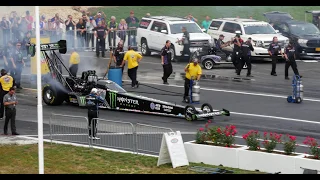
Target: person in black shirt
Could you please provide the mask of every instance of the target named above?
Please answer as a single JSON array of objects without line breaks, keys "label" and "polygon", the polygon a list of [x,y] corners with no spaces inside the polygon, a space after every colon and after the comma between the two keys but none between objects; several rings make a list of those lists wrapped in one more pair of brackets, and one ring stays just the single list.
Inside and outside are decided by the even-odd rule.
[{"label": "person in black shirt", "polygon": [[77,38],[78,42],[77,46],[81,48],[80,49],[82,48],[83,51],[84,49],[86,37],[86,22],[84,22],[83,18],[79,18],[79,22],[76,24],[77,34]]},{"label": "person in black shirt", "polygon": [[65,22],[66,27],[67,43],[68,48],[75,48],[74,45],[74,32],[76,24],[75,21],[74,22],[71,15],[68,15],[68,19]]},{"label": "person in black shirt", "polygon": [[277,37],[273,37],[273,41],[270,44],[268,50],[268,52],[272,59],[272,66],[271,75],[273,76],[277,76],[276,71],[276,66],[278,58],[279,53],[283,54],[282,53],[281,51],[281,47],[278,43],[278,39]]},{"label": "person in black shirt", "polygon": [[184,44],[183,50],[181,55],[184,56],[185,60],[188,61],[189,61],[190,55],[191,55],[190,48],[190,35],[186,28],[187,27],[183,27],[182,29],[183,35],[182,39],[179,40],[179,38],[177,42],[182,42],[183,46]]},{"label": "person in black shirt", "polygon": [[173,70],[171,62],[171,53],[170,49],[171,43],[169,40],[167,40],[165,46],[162,48],[161,53],[161,63],[163,67],[163,75],[162,79],[164,84],[168,84],[167,80],[170,75],[171,75]]},{"label": "person in black shirt", "polygon": [[[116,65],[117,66],[121,66],[123,61],[124,55],[123,43],[121,40],[118,44],[117,48],[114,51],[113,55],[114,61]],[[123,73],[124,67],[123,65],[122,69],[122,73]]]},{"label": "person in black shirt", "polygon": [[11,59],[13,51],[13,45],[12,41],[8,41],[8,45],[4,48],[3,55],[4,65],[4,69],[10,74],[12,70],[12,64]]},{"label": "person in black shirt", "polygon": [[241,44],[242,58],[241,56],[240,63],[238,65],[238,71],[237,75],[240,75],[241,71],[242,70],[245,63],[246,63],[247,67],[247,77],[252,77],[251,74],[251,61],[250,59],[251,51],[254,51],[254,49],[251,42],[251,38],[249,37],[247,41]]},{"label": "person in black shirt", "polygon": [[101,21],[99,21],[97,27],[96,26],[93,30],[96,38],[96,56],[99,57],[100,52],[100,48],[101,46],[102,56],[103,57],[105,57],[105,41],[107,30],[105,27],[101,26]]},{"label": "person in black shirt", "polygon": [[289,42],[288,46],[285,49],[285,51],[284,55],[286,60],[285,69],[285,79],[289,80],[290,78],[288,76],[288,70],[291,65],[292,71],[293,69],[294,74],[300,76],[301,79],[302,76],[299,75],[298,68],[297,70],[297,65],[295,60],[296,58],[295,53],[295,49],[292,42]]},{"label": "person in black shirt", "polygon": [[232,41],[232,45],[233,43],[234,45],[232,56],[232,61],[235,68],[235,71],[238,75],[238,65],[240,61],[242,54],[241,46],[243,42],[243,40],[241,38],[239,34],[238,34],[234,37],[236,38]]}]

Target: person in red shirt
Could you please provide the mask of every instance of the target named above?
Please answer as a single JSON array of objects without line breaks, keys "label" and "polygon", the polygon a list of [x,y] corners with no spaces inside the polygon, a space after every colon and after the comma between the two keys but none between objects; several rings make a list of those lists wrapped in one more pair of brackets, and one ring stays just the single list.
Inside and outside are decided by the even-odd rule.
[{"label": "person in red shirt", "polygon": [[26,14],[25,19],[26,19],[28,24],[27,27],[28,31],[31,31],[32,30],[32,26],[33,22],[34,21],[32,16],[31,16],[29,11],[26,11]]}]

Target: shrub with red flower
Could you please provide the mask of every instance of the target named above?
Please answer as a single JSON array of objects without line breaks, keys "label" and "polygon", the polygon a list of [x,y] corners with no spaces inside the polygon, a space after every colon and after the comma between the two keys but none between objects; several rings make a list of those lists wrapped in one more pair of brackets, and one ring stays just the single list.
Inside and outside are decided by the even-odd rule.
[{"label": "shrub with red flower", "polygon": [[320,159],[320,147],[315,139],[310,137],[307,137],[303,142],[303,144],[308,145],[310,149],[310,154],[314,156],[312,157],[315,159]]},{"label": "shrub with red flower", "polygon": [[293,136],[286,134],[288,135],[284,136],[284,151],[286,155],[289,155],[295,152],[296,146],[296,138],[297,137]]},{"label": "shrub with red flower", "polygon": [[196,137],[196,143],[201,144],[203,144],[207,141],[211,139],[208,139],[208,135],[209,125],[211,122],[210,120],[205,124],[205,128],[200,128],[197,130]]},{"label": "shrub with red flower", "polygon": [[232,147],[232,145],[233,145],[235,141],[235,137],[234,137],[237,133],[236,126],[232,125],[228,126],[225,126],[227,127],[223,130],[221,140],[222,145],[226,147]]},{"label": "shrub with red flower", "polygon": [[242,136],[250,150],[256,151],[260,149],[260,140],[259,142],[260,134],[259,136],[258,131],[250,130],[252,131],[250,131]]},{"label": "shrub with red flower", "polygon": [[264,141],[262,143],[267,152],[271,153],[276,147],[278,143],[281,143],[281,139],[282,135],[280,134],[269,132],[271,133],[264,132]]},{"label": "shrub with red flower", "polygon": [[208,134],[208,138],[213,144],[214,145],[218,146],[221,145],[223,134],[223,132],[221,128],[222,127],[214,126],[210,128]]}]

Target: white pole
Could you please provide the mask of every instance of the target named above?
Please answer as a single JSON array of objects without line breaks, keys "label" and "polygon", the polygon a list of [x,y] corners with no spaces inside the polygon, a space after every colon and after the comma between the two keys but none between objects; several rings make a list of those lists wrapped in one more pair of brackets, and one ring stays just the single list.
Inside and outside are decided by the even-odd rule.
[{"label": "white pole", "polygon": [[36,26],[36,53],[37,73],[37,94],[38,104],[37,108],[38,116],[38,149],[39,169],[39,174],[44,174],[44,157],[43,138],[43,115],[42,100],[42,96],[41,89],[42,91],[41,78],[41,63],[40,40],[40,21],[39,6],[35,6]]}]

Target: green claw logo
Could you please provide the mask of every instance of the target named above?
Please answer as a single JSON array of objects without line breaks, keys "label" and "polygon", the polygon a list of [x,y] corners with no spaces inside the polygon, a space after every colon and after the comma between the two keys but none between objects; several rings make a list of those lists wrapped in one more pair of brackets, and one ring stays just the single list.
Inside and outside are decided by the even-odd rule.
[{"label": "green claw logo", "polygon": [[110,107],[112,108],[116,108],[116,106],[117,94],[115,92],[111,92],[109,93]]},{"label": "green claw logo", "polygon": [[79,103],[80,106],[85,106],[86,102],[86,97],[85,96],[81,96],[79,97],[80,101],[80,105]]}]

